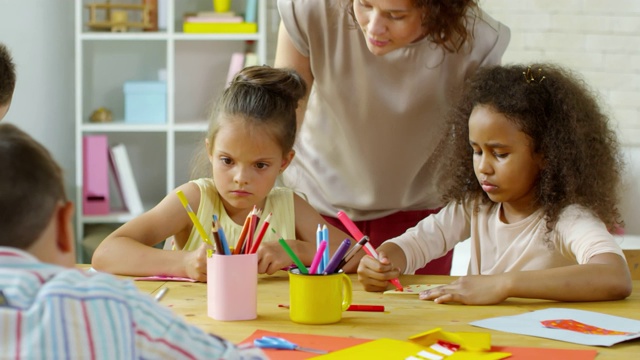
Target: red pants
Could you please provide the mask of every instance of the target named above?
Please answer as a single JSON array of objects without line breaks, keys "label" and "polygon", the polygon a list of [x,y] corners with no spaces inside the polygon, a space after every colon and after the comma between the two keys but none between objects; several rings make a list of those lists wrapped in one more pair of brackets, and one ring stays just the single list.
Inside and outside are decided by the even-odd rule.
[{"label": "red pants", "polygon": [[[356,226],[365,234],[369,236],[371,244],[377,248],[384,241],[400,235],[423,219],[431,214],[437,213],[439,209],[429,210],[407,211],[395,213],[379,219],[364,221],[355,221]],[[452,264],[453,249],[443,256],[430,262],[424,267],[416,271],[417,274],[449,275]],[[327,216],[323,216],[326,221],[348,234],[349,233],[339,220],[339,219]]]}]

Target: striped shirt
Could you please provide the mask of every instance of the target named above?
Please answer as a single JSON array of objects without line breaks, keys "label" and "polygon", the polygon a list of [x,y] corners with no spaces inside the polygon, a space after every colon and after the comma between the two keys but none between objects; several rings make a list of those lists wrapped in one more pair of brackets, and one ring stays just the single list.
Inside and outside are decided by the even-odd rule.
[{"label": "striped shirt", "polygon": [[86,359],[265,359],[264,355],[257,349],[240,350],[230,342],[209,334],[189,324],[168,309],[156,303],[150,296],[140,293],[131,281],[124,281],[103,273],[90,273],[77,269],[70,269],[41,262],[30,254],[14,248],[0,247],[0,346],[2,359],[44,359],[61,358]]}]

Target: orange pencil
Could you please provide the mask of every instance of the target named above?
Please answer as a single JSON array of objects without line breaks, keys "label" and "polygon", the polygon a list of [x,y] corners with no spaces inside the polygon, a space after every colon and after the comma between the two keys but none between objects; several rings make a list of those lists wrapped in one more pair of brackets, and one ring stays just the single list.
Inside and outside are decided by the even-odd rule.
[{"label": "orange pencil", "polygon": [[247,216],[244,223],[242,228],[241,233],[237,241],[236,246],[234,250],[234,254],[240,254],[244,252],[243,247],[249,228],[250,223],[251,211]]},{"label": "orange pencil", "polygon": [[247,240],[247,245],[245,249],[245,254],[249,254],[249,252],[253,245],[255,233],[256,228],[259,221],[259,216],[260,212],[261,211],[257,210],[255,204],[253,209],[252,209]]},{"label": "orange pencil", "polygon": [[256,253],[259,246],[264,236],[266,231],[270,224],[270,220],[272,215],[273,214],[269,213],[265,220],[264,220],[259,233],[249,253],[251,254]]}]

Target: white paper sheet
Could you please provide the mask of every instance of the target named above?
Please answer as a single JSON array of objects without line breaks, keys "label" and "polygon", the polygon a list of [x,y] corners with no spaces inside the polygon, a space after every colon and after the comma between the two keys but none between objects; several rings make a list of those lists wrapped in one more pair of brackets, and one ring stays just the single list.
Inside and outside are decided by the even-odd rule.
[{"label": "white paper sheet", "polygon": [[[471,322],[471,325],[490,329],[557,340],[593,346],[611,346],[617,343],[634,339],[640,338],[640,321],[636,320],[589,311],[558,308],[550,308],[548,309],[535,311],[513,316],[497,317]],[[577,321],[581,323],[605,329],[633,333],[629,335],[605,335],[587,334],[575,331],[545,327],[540,321],[557,319],[568,319]]]}]

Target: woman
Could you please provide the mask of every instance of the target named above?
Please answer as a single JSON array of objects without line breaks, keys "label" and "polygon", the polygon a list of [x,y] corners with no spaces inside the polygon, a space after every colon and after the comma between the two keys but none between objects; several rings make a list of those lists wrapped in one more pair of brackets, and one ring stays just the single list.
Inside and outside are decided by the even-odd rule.
[{"label": "woman", "polygon": [[[440,163],[433,152],[443,139],[443,123],[455,90],[481,66],[499,64],[510,39],[510,30],[483,12],[473,0],[325,0],[277,0],[281,19],[275,65],[296,69],[309,85],[308,94],[297,111],[299,132],[294,161],[285,174],[284,183],[304,195],[329,223],[342,227],[335,217],[338,210],[344,210],[376,246],[386,239],[399,235],[442,206],[436,180]],[[449,274],[452,253],[433,261],[416,273]],[[355,271],[362,252],[345,267],[345,271]]]}]

